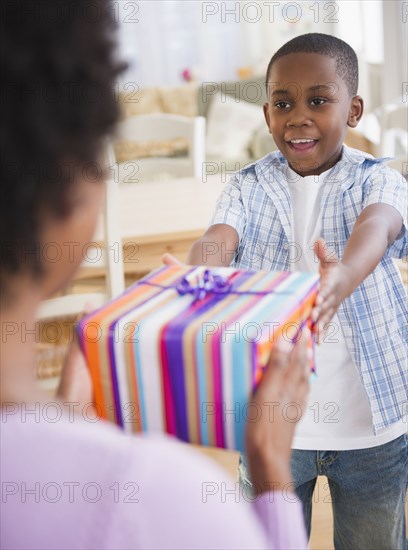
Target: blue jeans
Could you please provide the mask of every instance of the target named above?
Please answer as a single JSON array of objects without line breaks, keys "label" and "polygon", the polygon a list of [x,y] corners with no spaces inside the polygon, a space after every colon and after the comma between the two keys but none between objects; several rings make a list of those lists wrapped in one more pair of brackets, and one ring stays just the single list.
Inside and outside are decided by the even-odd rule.
[{"label": "blue jeans", "polygon": [[[408,481],[408,435],[404,435],[384,445],[371,448],[346,451],[322,451],[294,450],[292,456],[292,473],[297,496],[302,501],[307,532],[310,538],[313,494],[318,476],[322,475],[328,478],[333,513],[334,531],[334,546],[336,550],[408,550],[405,527],[405,498]],[[239,470],[240,482],[248,493],[251,486],[245,456],[241,455]]]}]

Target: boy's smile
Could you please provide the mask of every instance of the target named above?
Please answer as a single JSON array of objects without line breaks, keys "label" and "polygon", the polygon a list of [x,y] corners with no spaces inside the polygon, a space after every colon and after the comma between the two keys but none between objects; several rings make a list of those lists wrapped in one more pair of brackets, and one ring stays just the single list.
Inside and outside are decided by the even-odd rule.
[{"label": "boy's smile", "polygon": [[268,127],[278,148],[288,161],[292,169],[302,176],[319,174],[331,168],[340,158],[343,143],[348,127],[356,127],[362,115],[364,105],[360,96],[351,97],[345,82],[337,73],[335,59],[316,53],[290,53],[276,60],[272,66],[269,77],[268,102],[264,106],[264,112]]}]

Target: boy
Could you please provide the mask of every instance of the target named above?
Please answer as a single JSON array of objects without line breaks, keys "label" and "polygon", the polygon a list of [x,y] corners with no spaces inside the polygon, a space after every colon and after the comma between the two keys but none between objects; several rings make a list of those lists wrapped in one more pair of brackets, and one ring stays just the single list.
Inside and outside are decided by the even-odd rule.
[{"label": "boy", "polygon": [[[334,543],[336,548],[406,549],[404,501],[408,470],[406,427],[403,409],[407,402],[407,329],[408,311],[405,291],[391,257],[407,255],[406,183],[400,175],[369,155],[342,145],[348,127],[356,127],[363,113],[363,99],[357,95],[358,65],[356,54],[348,44],[332,36],[314,33],[294,38],[277,51],[270,61],[267,72],[268,101],[264,106],[264,114],[270,132],[279,149],[234,175],[220,197],[210,228],[190,251],[190,264],[229,265],[251,269],[316,271],[320,260],[321,287],[314,314],[321,340],[316,357],[318,377],[311,389],[310,404],[297,428],[293,448],[292,469],[298,496],[302,500],[308,533],[311,527],[311,500],[318,475],[326,475],[329,483],[334,517]],[[240,467],[241,481],[248,484],[244,457]]]}]

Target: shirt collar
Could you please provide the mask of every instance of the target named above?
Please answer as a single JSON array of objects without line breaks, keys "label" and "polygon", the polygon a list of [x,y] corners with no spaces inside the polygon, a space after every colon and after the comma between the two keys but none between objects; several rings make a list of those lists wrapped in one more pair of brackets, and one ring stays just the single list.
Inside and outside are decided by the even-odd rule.
[{"label": "shirt collar", "polygon": [[[333,168],[340,165],[340,168],[349,163],[357,165],[361,164],[367,160],[374,163],[380,163],[391,159],[393,157],[385,157],[375,158],[370,154],[347,146],[343,144],[342,149],[342,154],[340,159]],[[259,178],[265,170],[268,170],[272,167],[282,169],[282,167],[288,166],[288,163],[286,159],[278,149],[268,154],[257,162],[255,164],[255,170]]]}]

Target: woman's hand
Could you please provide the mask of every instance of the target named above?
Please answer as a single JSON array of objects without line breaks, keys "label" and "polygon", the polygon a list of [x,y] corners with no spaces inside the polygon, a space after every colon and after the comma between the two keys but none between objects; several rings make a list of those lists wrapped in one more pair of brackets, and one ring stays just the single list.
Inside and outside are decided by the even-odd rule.
[{"label": "woman's hand", "polygon": [[83,406],[93,402],[93,394],[91,378],[82,352],[76,339],[71,344],[62,370],[60,383],[57,392],[58,399],[63,402],[78,403]]},{"label": "woman's hand", "polygon": [[[74,337],[67,354],[62,370],[60,383],[57,392],[57,397],[61,402],[78,403],[83,406],[93,402],[93,392],[92,383],[89,371],[75,332]],[[91,304],[86,304],[84,313],[78,316],[78,320],[84,315],[94,309]]]},{"label": "woman's hand", "polygon": [[309,329],[303,328],[301,337],[294,346],[284,341],[276,345],[271,352],[269,363],[264,373],[261,381],[252,398],[251,402],[256,404],[256,410],[263,411],[256,420],[247,424],[246,435],[246,447],[250,472],[255,494],[283,488],[292,482],[290,467],[291,445],[297,421],[301,419],[309,389],[310,364],[311,358],[307,347],[310,336]]}]

